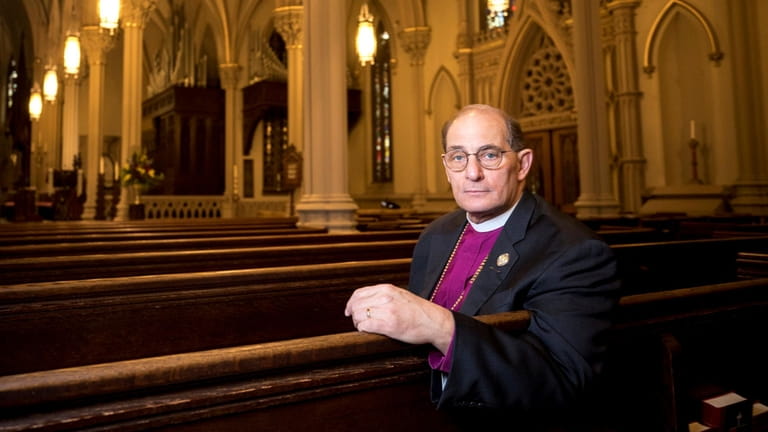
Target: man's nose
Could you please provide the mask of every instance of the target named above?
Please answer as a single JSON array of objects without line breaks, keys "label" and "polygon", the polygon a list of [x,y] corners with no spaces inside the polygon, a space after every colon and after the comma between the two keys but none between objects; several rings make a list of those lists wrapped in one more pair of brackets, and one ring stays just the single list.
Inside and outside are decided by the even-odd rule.
[{"label": "man's nose", "polygon": [[[477,179],[482,178],[483,174],[483,169],[479,161],[477,154],[470,154],[467,158],[467,165],[465,169],[465,174],[467,178],[473,179]],[[472,158],[474,155],[474,159]]]}]

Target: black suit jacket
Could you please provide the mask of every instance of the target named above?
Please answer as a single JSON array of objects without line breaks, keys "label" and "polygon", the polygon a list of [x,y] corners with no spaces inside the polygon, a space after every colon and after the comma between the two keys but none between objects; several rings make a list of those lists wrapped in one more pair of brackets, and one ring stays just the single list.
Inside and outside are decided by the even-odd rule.
[{"label": "black suit jacket", "polygon": [[[610,247],[598,238],[595,233],[571,216],[562,213],[539,197],[525,191],[491,251],[486,265],[478,276],[459,311],[454,313],[456,325],[452,368],[443,389],[439,372],[433,372],[432,397],[438,408],[509,414],[552,413],[572,406],[580,394],[591,384],[600,368],[605,342],[603,338],[611,323],[611,317],[618,299],[619,284],[615,259]],[[425,298],[429,297],[466,222],[466,212],[457,210],[434,221],[424,230],[414,250],[409,286],[411,291]],[[509,334],[475,320],[470,316],[503,312],[528,309],[532,315],[530,326],[523,334]],[[508,262],[497,258],[505,254]]]}]

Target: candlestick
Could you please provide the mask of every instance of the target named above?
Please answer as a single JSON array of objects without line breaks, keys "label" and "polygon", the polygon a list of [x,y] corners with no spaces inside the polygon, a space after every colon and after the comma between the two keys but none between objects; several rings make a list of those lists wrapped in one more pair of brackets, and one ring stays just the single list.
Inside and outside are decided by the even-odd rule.
[{"label": "candlestick", "polygon": [[693,141],[694,140],[696,139],[695,128],[695,120],[691,120],[690,123],[690,137]]},{"label": "candlestick", "polygon": [[104,174],[104,158],[102,155],[99,160],[99,174]]},{"label": "candlestick", "polygon": [[54,184],[54,172],[53,168],[49,168],[48,171],[47,181],[48,193],[53,196],[55,190],[54,189],[55,185]]},{"label": "candlestick", "polygon": [[77,196],[81,196],[83,191],[83,177],[82,170],[78,168],[77,173],[77,177],[76,190]]}]

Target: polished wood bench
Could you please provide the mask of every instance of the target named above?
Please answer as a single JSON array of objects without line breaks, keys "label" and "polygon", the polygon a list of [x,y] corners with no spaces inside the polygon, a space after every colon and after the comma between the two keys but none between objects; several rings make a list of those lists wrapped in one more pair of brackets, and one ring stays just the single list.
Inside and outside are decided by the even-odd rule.
[{"label": "polished wood bench", "polygon": [[715,238],[622,244],[610,245],[617,257],[620,274],[623,280],[625,293],[634,294],[646,291],[656,291],[737,280],[737,265],[736,260],[738,252],[768,252],[768,235],[755,236]]},{"label": "polished wood bench", "polygon": [[768,277],[768,253],[750,252],[739,252],[736,259],[737,265],[737,277],[750,279],[757,278]]},{"label": "polished wood bench", "polygon": [[410,258],[389,260],[363,261],[240,270],[186,273],[0,286],[0,374],[16,373],[247,344],[352,330],[351,321],[343,315],[344,305],[354,289],[366,285],[389,282],[404,286],[409,282]]},{"label": "polished wood bench", "polygon": [[46,222],[38,224],[6,224],[0,225],[0,236],[40,233],[96,233],[122,231],[183,231],[187,229],[216,229],[226,227],[230,229],[251,229],[260,227],[269,228],[297,228],[298,218],[294,216],[282,216],[280,217],[227,218],[211,219],[172,219],[150,220],[112,221],[66,221]]},{"label": "polished wood bench", "polygon": [[[456,430],[444,415],[429,404],[425,347],[402,344],[384,337],[354,332],[344,332],[311,337],[52,370],[0,377],[0,430],[82,430],[90,428],[119,431],[152,429],[173,430],[359,430],[362,424],[380,430]],[[600,402],[586,418],[594,424],[585,426],[584,431],[629,430],[661,430],[671,418],[662,408],[673,389],[665,381],[664,361],[646,344],[668,333],[706,337],[713,322],[730,325],[734,330],[764,329],[768,315],[768,279],[757,279],[622,297],[611,339]],[[528,325],[528,312],[512,312],[476,318],[510,332],[520,331]],[[744,365],[738,376],[751,378],[757,383],[765,383],[766,373],[762,348],[754,344],[735,354],[754,354],[761,356]],[[713,351],[721,341],[711,338],[707,342]],[[717,362],[708,366],[717,369]]]},{"label": "polished wood bench", "polygon": [[[37,370],[57,364],[73,365],[257,342],[267,337],[284,338],[330,331],[325,326],[347,326],[349,321],[340,315],[347,298],[356,287],[386,281],[403,287],[407,284],[412,244],[383,242],[381,247],[393,246],[394,258],[386,259],[387,252],[370,242],[347,249],[346,244],[322,246],[322,251],[306,246],[299,248],[263,248],[260,255],[272,266],[226,269],[226,263],[215,270],[192,264],[173,274],[140,274],[132,276],[9,284],[0,287],[0,351],[8,353],[0,357],[0,371]],[[646,289],[654,291],[736,280],[735,251],[754,246],[755,238],[732,241],[724,239],[699,242],[672,242],[664,244],[615,245],[625,294],[636,294]],[[309,264],[304,258],[315,253],[329,260],[324,264]],[[41,347],[50,347],[58,356],[38,355]],[[207,259],[205,250],[193,253]],[[227,255],[219,254],[215,263]]]},{"label": "polished wood bench", "polygon": [[66,280],[75,280],[129,276],[152,275],[198,271],[215,271],[270,267],[291,267],[300,265],[347,261],[366,261],[407,257],[411,256],[416,240],[357,241],[325,244],[228,248],[224,249],[125,252],[115,251],[108,253],[69,256],[12,258],[0,259],[0,272],[3,276],[3,283],[11,284]]},{"label": "polished wood bench", "polygon": [[99,233],[81,233],[77,234],[65,233],[37,234],[25,236],[9,237],[0,237],[0,247],[27,246],[45,246],[50,244],[125,241],[165,240],[182,239],[229,237],[273,235],[285,235],[319,233],[327,233],[326,228],[274,228],[240,229],[232,230],[221,228],[214,229],[162,232],[137,232],[133,231],[125,232]]},{"label": "polished wood bench", "polygon": [[225,231],[224,236],[202,237],[193,232],[188,236],[176,238],[145,236],[139,239],[126,239],[109,237],[94,241],[83,241],[45,244],[32,244],[9,246],[0,246],[0,257],[14,258],[94,254],[104,253],[152,251],[198,250],[238,248],[272,246],[309,245],[354,242],[375,242],[379,241],[417,239],[420,234],[420,230],[404,230],[358,233],[329,233],[324,230],[268,230],[252,232]]}]

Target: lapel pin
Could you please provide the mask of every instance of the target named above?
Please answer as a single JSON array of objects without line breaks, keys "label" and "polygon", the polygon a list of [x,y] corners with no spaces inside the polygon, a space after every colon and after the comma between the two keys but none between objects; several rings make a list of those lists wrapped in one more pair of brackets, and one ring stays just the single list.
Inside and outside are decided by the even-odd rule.
[{"label": "lapel pin", "polygon": [[509,253],[503,253],[497,257],[496,263],[498,267],[501,267],[506,265],[509,261]]}]

